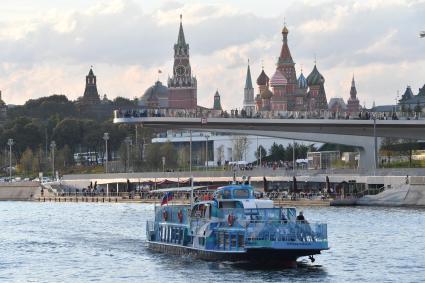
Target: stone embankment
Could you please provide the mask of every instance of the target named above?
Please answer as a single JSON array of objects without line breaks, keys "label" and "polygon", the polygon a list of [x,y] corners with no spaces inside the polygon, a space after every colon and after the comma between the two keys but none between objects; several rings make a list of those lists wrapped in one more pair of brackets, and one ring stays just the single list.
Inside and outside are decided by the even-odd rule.
[{"label": "stone embankment", "polygon": [[25,201],[32,200],[37,197],[41,196],[41,184],[38,182],[14,182],[10,183],[0,183],[0,201]]},{"label": "stone embankment", "polygon": [[[35,200],[43,196],[46,197],[52,197],[55,195],[54,191],[53,186],[49,185],[43,185],[39,182],[31,181],[27,181],[29,182],[24,182],[0,183],[0,201],[30,201]],[[43,195],[41,194],[43,190]]]},{"label": "stone embankment", "polygon": [[365,196],[357,200],[356,203],[357,205],[380,206],[393,206],[416,207],[425,207],[425,177],[419,176],[411,177],[408,178],[406,184],[401,184],[400,186],[391,188],[384,191],[376,195],[369,196]]}]

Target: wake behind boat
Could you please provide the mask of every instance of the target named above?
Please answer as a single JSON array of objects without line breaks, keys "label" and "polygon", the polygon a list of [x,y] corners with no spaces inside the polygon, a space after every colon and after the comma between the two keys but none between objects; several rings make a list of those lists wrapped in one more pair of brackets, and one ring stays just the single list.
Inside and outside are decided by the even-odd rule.
[{"label": "wake behind boat", "polygon": [[[295,265],[298,258],[308,256],[314,261],[313,255],[320,254],[322,250],[328,250],[327,229],[327,223],[310,223],[304,220],[297,220],[296,208],[284,208],[274,207],[272,200],[257,199],[254,194],[254,190],[251,185],[243,184],[237,184],[217,188],[212,199],[196,202],[191,205],[168,205],[155,207],[155,219],[147,222],[146,228],[148,248],[155,251],[181,255],[188,254],[200,259],[209,260],[244,261],[263,263],[271,262],[286,265]],[[172,196],[170,189],[163,198],[163,204]]]}]

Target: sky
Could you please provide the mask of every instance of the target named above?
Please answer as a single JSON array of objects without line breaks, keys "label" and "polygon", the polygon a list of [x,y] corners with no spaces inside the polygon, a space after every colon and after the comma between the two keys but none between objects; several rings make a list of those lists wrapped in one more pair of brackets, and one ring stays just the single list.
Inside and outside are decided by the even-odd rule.
[{"label": "sky", "polygon": [[325,78],[325,88],[328,98],[337,97],[348,99],[352,75],[355,77],[358,95],[361,104],[371,107],[374,101],[378,105],[395,103],[398,91],[401,95],[409,84],[415,95],[425,83],[425,39],[419,38],[419,32],[425,29],[425,0],[314,0],[283,1],[279,0],[188,1],[96,0],[17,0],[4,2],[0,11],[0,89],[7,104],[22,104],[29,99],[56,94],[65,94],[73,101],[83,94],[86,75],[91,65],[97,77],[99,94],[106,94],[110,99],[120,96],[129,98],[140,97],[158,78],[158,69],[162,70],[159,79],[164,83],[172,73],[173,45],[177,41],[179,14],[183,14],[183,23],[186,40],[189,44],[192,70],[198,81],[198,104],[212,108],[214,94],[217,89],[221,96],[223,108],[230,109],[242,107],[247,61],[250,60],[253,82],[258,76],[262,65],[269,76],[273,75],[282,42],[281,30],[285,21],[289,31],[289,45],[298,76],[302,68],[305,77],[311,72],[316,57],[317,67]]}]

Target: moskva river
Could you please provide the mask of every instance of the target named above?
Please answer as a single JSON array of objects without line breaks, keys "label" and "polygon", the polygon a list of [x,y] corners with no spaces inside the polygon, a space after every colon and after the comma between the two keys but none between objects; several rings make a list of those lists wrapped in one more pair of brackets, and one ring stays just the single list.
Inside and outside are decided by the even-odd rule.
[{"label": "moskva river", "polygon": [[189,258],[150,253],[145,246],[145,221],[153,215],[153,205],[139,204],[41,203],[21,202],[0,202],[0,282],[220,282],[224,281],[233,282],[425,282],[425,210],[393,208],[304,208],[304,214],[309,221],[328,221],[328,232],[331,249],[316,257],[315,264],[303,259],[297,269],[269,269],[262,267],[239,265],[226,262],[206,262]]}]

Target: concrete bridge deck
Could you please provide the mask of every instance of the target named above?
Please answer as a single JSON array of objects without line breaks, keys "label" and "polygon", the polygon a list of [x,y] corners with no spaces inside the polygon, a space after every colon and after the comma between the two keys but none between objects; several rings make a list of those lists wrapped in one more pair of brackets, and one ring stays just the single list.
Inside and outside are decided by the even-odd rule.
[{"label": "concrete bridge deck", "polygon": [[162,117],[125,117],[117,116],[113,122],[117,124],[139,124],[144,127],[174,129],[180,129],[217,132],[240,135],[252,135],[272,137],[317,142],[334,143],[355,146],[359,148],[360,154],[359,167],[366,169],[374,169],[377,165],[377,147],[378,149],[377,137],[383,137],[404,138],[420,140],[425,139],[425,120],[345,120],[323,119],[282,119],[228,118],[218,118],[214,117],[210,118]]}]

